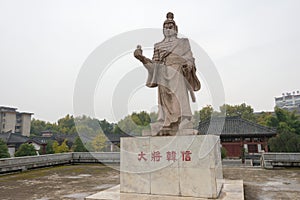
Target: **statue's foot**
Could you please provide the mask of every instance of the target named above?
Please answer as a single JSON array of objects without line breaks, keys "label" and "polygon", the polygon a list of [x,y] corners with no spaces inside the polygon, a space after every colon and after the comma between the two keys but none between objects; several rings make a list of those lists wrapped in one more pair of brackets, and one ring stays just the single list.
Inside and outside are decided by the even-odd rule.
[{"label": "statue's foot", "polygon": [[191,120],[185,119],[179,124],[179,130],[188,129],[193,129],[193,124]]}]

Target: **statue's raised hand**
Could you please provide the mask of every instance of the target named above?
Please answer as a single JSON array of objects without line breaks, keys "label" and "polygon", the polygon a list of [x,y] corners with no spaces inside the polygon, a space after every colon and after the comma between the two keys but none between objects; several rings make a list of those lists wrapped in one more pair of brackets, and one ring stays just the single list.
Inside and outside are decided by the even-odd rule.
[{"label": "statue's raised hand", "polygon": [[134,57],[141,61],[143,64],[149,63],[149,62],[151,63],[152,61],[144,56],[143,57],[143,52],[141,46],[142,45],[137,45],[137,47],[135,51],[134,52]]},{"label": "statue's raised hand", "polygon": [[140,45],[137,45],[137,47],[135,51],[134,52],[134,57],[141,61],[142,61],[142,60],[144,56],[142,54],[143,52]]}]

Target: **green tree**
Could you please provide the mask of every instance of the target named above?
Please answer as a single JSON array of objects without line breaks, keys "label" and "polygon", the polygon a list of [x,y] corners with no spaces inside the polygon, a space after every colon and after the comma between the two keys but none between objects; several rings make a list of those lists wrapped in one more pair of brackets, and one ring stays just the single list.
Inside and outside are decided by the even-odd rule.
[{"label": "green tree", "polygon": [[294,133],[281,133],[277,135],[277,136],[270,139],[269,139],[268,143],[270,148],[270,151],[277,152],[300,152],[300,135],[298,135]]},{"label": "green tree", "polygon": [[85,146],[88,151],[91,152],[95,152],[94,148],[92,144],[92,141],[87,141],[89,142],[86,142]]},{"label": "green tree", "polygon": [[115,125],[113,131],[114,134],[120,134],[124,133],[121,128],[117,125]]},{"label": "green tree", "polygon": [[128,134],[132,134],[134,130],[135,131],[137,129],[137,125],[132,121],[134,120],[132,120],[130,115],[127,116],[123,119],[120,120],[117,125],[119,128],[119,129]]},{"label": "green tree", "polygon": [[67,144],[67,140],[65,139],[61,145],[59,147],[59,153],[69,152],[69,148]]},{"label": "green tree", "polygon": [[233,105],[225,104],[221,106],[220,107],[220,111],[215,111],[211,105],[208,105],[204,107],[199,111],[195,111],[193,116],[194,120],[194,125],[195,127],[198,125],[199,121],[203,121],[209,119],[213,116],[216,117],[220,116],[221,117],[226,116],[228,117],[239,116],[244,119],[250,120],[251,121],[255,121],[255,117],[253,108],[250,106],[243,103],[244,104],[237,105]]},{"label": "green tree", "polygon": [[239,116],[244,119],[250,120],[251,121],[255,121],[254,109],[250,106],[245,104],[246,103],[243,103],[239,105],[234,105],[234,106],[226,104],[220,107],[221,114],[226,114],[226,116]]},{"label": "green tree", "polygon": [[31,127],[30,131],[32,135],[38,135],[36,136],[40,135],[41,131],[47,130],[46,129],[46,122],[39,120],[33,118],[31,121]]},{"label": "green tree", "polygon": [[69,148],[67,144],[67,140],[65,139],[60,146],[59,143],[56,141],[54,141],[52,146],[54,153],[60,153],[69,152]]},{"label": "green tree", "polygon": [[223,159],[227,157],[227,152],[225,148],[223,147],[221,147],[221,158]]},{"label": "green tree", "polygon": [[151,112],[149,115],[150,118],[152,123],[155,122],[157,122],[158,118],[158,112]]},{"label": "green tree", "polygon": [[68,114],[68,115],[65,116],[65,117],[58,120],[58,126],[62,127],[66,127],[66,128],[70,129],[75,125],[74,122],[74,118],[73,116]]},{"label": "green tree", "polygon": [[88,152],[88,151],[84,145],[81,139],[79,138],[81,137],[76,137],[75,141],[72,147],[72,150],[75,152]]},{"label": "green tree", "polygon": [[46,122],[38,120],[32,121],[33,126],[30,128],[33,128],[33,132],[32,130],[31,133],[34,134],[38,131],[34,131],[38,128],[39,132],[45,130],[50,130],[54,132],[52,133],[57,133],[72,134],[76,133],[76,130],[74,121],[74,117],[71,115],[66,115],[66,116],[58,120],[57,123],[54,123]]},{"label": "green tree", "polygon": [[206,117],[200,116],[201,111],[207,107],[210,107],[210,105],[208,106],[206,106],[202,108],[202,109],[198,111],[194,111],[193,118],[193,123],[194,127],[197,127],[200,121],[202,121],[207,119],[211,116],[210,115]]},{"label": "green tree", "polygon": [[150,125],[151,120],[150,116],[147,112],[143,111],[139,113],[135,113],[135,112],[130,115],[127,116],[123,119],[119,121],[117,125],[119,129],[120,130],[128,134],[137,135],[141,135],[143,130],[151,128],[150,127],[149,123]]},{"label": "green tree", "polygon": [[77,130],[80,135],[91,136],[95,136],[96,134],[96,132],[91,128],[85,125],[81,124],[77,126]]},{"label": "green tree", "polygon": [[273,116],[271,112],[262,112],[258,114],[256,118],[256,123],[257,123],[264,126],[270,126],[272,118],[273,118]]},{"label": "green tree", "polygon": [[280,133],[287,132],[291,132],[300,135],[300,124],[299,115],[297,115],[295,111],[291,112],[290,112],[286,110],[275,107],[275,114],[276,116],[271,119],[270,125],[277,128]]},{"label": "green tree", "polygon": [[54,154],[55,153],[53,149],[53,145],[54,141],[53,140],[49,140],[47,143],[46,148],[46,154]]},{"label": "green tree", "polygon": [[10,156],[7,145],[6,144],[1,138],[0,140],[0,159],[3,158],[9,158]]},{"label": "green tree", "polygon": [[294,112],[290,112],[286,110],[275,107],[275,115],[271,117],[269,117],[267,123],[268,125],[277,129],[278,135],[275,137],[271,138],[268,142],[268,143],[270,147],[270,151],[277,152],[300,152],[300,123],[299,116]]},{"label": "green tree", "polygon": [[197,128],[198,125],[200,121],[204,121],[209,119],[213,116],[216,117],[221,116],[225,116],[223,115],[222,114],[222,113],[215,111],[211,105],[208,105],[204,107],[199,111],[195,111],[193,117],[193,121],[194,119],[193,123],[195,128]]},{"label": "green tree", "polygon": [[107,139],[105,135],[103,133],[99,133],[92,141],[91,143],[93,151],[98,151],[96,152],[104,151],[106,146]]},{"label": "green tree", "polygon": [[29,156],[33,156],[37,155],[37,153],[35,147],[31,144],[29,144],[25,143],[21,145],[15,154],[16,157]]},{"label": "green tree", "polygon": [[54,152],[55,153],[59,152],[58,146],[59,148],[59,143],[56,141],[55,140],[52,144],[52,148]]},{"label": "green tree", "polygon": [[99,131],[101,131],[107,134],[113,133],[114,125],[113,123],[110,123],[104,119],[104,120],[99,121],[98,119],[94,119],[83,115],[84,116],[76,117],[75,119],[77,131],[80,135],[84,135],[89,137],[94,136],[96,136]]},{"label": "green tree", "polygon": [[[104,120],[99,121],[98,123],[99,123],[102,130],[105,134],[109,134],[113,133],[114,125],[115,124],[110,123],[104,119]],[[94,129],[94,131],[97,131],[97,129]]]},{"label": "green tree", "polygon": [[212,115],[214,111],[213,107],[210,105],[203,107],[199,112],[200,121],[203,121],[210,118]]},{"label": "green tree", "polygon": [[148,113],[144,111],[143,111],[139,113],[132,112],[134,113],[131,114],[131,118],[136,125],[141,126],[148,126],[150,124],[151,120],[151,119]]},{"label": "green tree", "polygon": [[[99,121],[98,119],[91,118],[84,115],[83,116],[79,116],[75,118],[71,115],[70,116],[69,114],[64,117],[59,119],[56,124],[35,119],[34,118],[31,122],[31,134],[34,135],[40,135],[41,131],[50,130],[55,134],[57,133],[70,134],[78,134],[78,131],[81,135],[82,133],[87,135],[94,136],[100,131],[103,130],[106,134],[111,133],[113,132],[115,125],[112,123],[110,123],[104,119],[104,120]],[[75,123],[76,121],[76,125],[75,127]]]}]

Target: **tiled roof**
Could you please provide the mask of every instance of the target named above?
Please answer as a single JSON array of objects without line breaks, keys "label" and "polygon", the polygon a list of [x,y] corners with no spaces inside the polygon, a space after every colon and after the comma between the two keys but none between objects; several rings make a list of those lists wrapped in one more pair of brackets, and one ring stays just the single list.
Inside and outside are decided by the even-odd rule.
[{"label": "tiled roof", "polygon": [[206,120],[199,123],[198,130],[200,134],[213,134],[220,135],[224,136],[228,135],[276,135],[276,130],[272,128],[267,127],[241,118],[242,117],[213,117],[210,119]]},{"label": "tiled roof", "polygon": [[120,142],[120,138],[123,137],[132,137],[132,136],[125,133],[115,134],[117,133],[111,133],[109,134],[105,134],[105,135],[108,139],[110,142]]},{"label": "tiled roof", "polygon": [[38,141],[34,139],[32,139],[28,137],[24,136],[19,133],[12,133],[10,130],[9,132],[3,133],[0,134],[0,137],[5,143],[9,145],[10,144],[19,144],[26,143],[32,141],[30,142],[34,142],[38,144],[41,144],[41,141]]},{"label": "tiled roof", "polygon": [[7,141],[9,138],[9,134],[7,133],[0,133],[0,139],[2,139],[6,144],[7,142]]}]

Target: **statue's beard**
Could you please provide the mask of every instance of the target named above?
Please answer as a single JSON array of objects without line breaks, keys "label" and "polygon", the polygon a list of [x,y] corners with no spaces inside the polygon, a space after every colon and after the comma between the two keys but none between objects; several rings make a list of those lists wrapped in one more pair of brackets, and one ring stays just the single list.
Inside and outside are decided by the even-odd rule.
[{"label": "statue's beard", "polygon": [[171,29],[163,29],[164,36],[167,37],[173,37],[177,35],[177,32],[175,30]]}]

